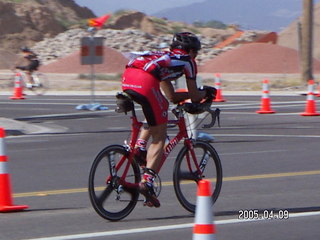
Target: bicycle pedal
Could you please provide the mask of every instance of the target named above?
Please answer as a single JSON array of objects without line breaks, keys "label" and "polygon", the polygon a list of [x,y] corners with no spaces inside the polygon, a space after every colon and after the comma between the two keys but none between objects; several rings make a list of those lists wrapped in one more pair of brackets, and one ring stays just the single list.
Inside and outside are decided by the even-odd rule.
[{"label": "bicycle pedal", "polygon": [[145,199],[143,203],[143,206],[152,207],[154,207],[153,203],[149,201],[148,201]]}]

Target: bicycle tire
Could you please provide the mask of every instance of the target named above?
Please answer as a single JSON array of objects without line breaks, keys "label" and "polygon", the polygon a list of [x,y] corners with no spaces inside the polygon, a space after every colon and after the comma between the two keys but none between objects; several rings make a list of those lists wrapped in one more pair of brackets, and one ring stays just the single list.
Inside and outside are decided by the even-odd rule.
[{"label": "bicycle tire", "polygon": [[180,151],[175,161],[174,169],[173,174],[173,178],[174,188],[177,198],[182,206],[188,211],[194,213],[196,208],[198,182],[202,179],[210,180],[213,191],[212,194],[212,203],[214,204],[218,198],[221,190],[222,184],[222,167],[221,162],[219,156],[216,151],[212,145],[206,142],[200,141],[194,141],[193,146],[197,159],[201,159],[198,163],[202,171],[201,175],[197,175],[195,166],[189,166],[192,168],[190,172],[187,159],[187,155],[189,155],[192,163],[191,155],[188,147],[184,146]]},{"label": "bicycle tire", "polygon": [[42,95],[46,93],[46,92],[49,88],[49,81],[46,75],[42,73],[38,72],[34,73],[33,72],[32,76],[35,83],[35,84],[36,85],[31,88],[27,88],[37,95]]},{"label": "bicycle tire", "polygon": [[[91,203],[95,211],[103,218],[112,221],[118,221],[129,215],[135,207],[139,197],[139,193],[137,189],[122,188],[122,193],[116,192],[121,188],[121,184],[117,183],[128,160],[128,152],[123,145],[110,145],[101,151],[94,160],[90,170],[88,189]],[[138,184],[141,178],[139,166],[133,161],[129,168],[125,181],[131,183]],[[116,166],[121,158],[125,158],[124,164],[120,167],[116,173],[117,177],[111,177],[111,170],[110,163],[112,156]]]}]

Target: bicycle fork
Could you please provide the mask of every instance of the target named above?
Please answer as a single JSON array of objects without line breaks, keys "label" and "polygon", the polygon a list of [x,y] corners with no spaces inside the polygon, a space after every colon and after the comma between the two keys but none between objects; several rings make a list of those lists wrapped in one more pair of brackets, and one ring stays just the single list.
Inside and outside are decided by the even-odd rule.
[{"label": "bicycle fork", "polygon": [[[126,191],[128,192],[137,191],[138,187],[138,184],[127,182],[123,176],[127,176],[131,161],[127,161],[127,158],[131,159],[133,158],[133,154],[129,150],[129,146],[126,146],[126,151],[129,156],[123,156],[123,157],[117,164],[115,158],[115,153],[111,152],[108,155],[108,160],[110,172],[111,176],[109,176],[106,182],[107,184],[111,184],[112,188],[116,191],[117,195],[116,196],[116,200],[120,200],[120,194]],[[126,165],[125,169],[121,176],[118,176],[118,169],[120,169],[124,163]]]},{"label": "bicycle fork", "polygon": [[[200,161],[198,163],[196,154],[194,150],[192,140],[191,141],[186,143],[188,147],[188,149],[186,153],[187,164],[189,171],[188,173],[184,173],[184,177],[188,180],[193,180],[197,182],[205,177],[204,174],[203,174],[209,159],[211,157],[211,153],[209,151],[205,151],[202,156]],[[193,171],[192,162],[196,169],[194,170]]]},{"label": "bicycle fork", "polygon": [[203,156],[200,162],[199,169],[200,167],[202,178],[206,177],[203,174],[206,166],[210,157],[211,157],[211,155],[209,151],[206,151]]},{"label": "bicycle fork", "polygon": [[111,152],[108,155],[108,159],[109,167],[111,175],[111,179],[109,178],[108,177],[107,184],[109,184],[110,183],[114,189],[116,189],[117,194],[116,199],[116,200],[120,200],[120,194],[124,191],[123,186],[119,183],[119,179],[117,175],[116,166],[115,157],[115,153]]}]

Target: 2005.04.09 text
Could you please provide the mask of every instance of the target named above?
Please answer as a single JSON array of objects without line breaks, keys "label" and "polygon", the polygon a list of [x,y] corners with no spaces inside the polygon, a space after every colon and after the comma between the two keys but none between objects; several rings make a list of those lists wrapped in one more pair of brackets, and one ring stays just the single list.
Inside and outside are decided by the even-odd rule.
[{"label": "2005.04.09 text", "polygon": [[264,210],[253,209],[249,210],[239,210],[238,213],[238,219],[245,220],[265,220],[278,219],[282,220],[289,219],[289,211],[287,210]]}]

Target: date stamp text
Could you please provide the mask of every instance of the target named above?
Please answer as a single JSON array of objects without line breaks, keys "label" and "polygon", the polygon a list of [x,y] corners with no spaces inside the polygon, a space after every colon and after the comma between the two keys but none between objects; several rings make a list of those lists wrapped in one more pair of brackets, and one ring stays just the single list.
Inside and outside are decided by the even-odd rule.
[{"label": "date stamp text", "polygon": [[262,210],[254,209],[250,209],[248,210],[239,210],[238,213],[238,219],[243,220],[275,220],[273,219],[284,220],[289,219],[289,211],[287,210],[267,210],[269,209]]}]

